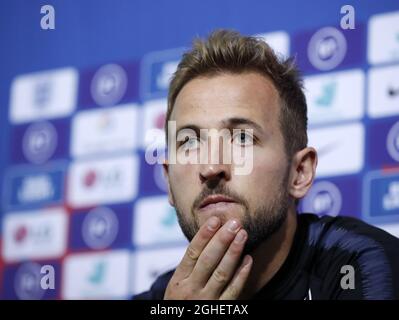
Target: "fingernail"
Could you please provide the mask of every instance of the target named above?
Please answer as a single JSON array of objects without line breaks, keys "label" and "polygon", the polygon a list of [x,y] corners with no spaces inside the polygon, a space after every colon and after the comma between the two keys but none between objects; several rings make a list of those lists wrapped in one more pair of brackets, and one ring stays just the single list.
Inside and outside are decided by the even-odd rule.
[{"label": "fingernail", "polygon": [[227,229],[231,232],[235,233],[239,228],[239,225],[237,221],[235,220],[230,220],[227,225]]},{"label": "fingernail", "polygon": [[236,236],[234,241],[239,244],[245,241],[246,239],[246,232],[244,230],[240,230]]},{"label": "fingernail", "polygon": [[219,219],[215,217],[213,217],[209,219],[208,224],[208,229],[212,231],[214,231],[219,225]]}]

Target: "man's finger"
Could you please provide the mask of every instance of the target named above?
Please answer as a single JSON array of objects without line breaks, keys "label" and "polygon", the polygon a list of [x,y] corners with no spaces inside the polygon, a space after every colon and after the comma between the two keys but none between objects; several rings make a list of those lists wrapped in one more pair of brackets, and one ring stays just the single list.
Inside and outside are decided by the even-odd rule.
[{"label": "man's finger", "polygon": [[200,255],[197,262],[194,267],[190,276],[190,280],[197,286],[201,287],[205,287],[210,277],[214,271],[216,267],[222,259],[225,254],[231,243],[234,239],[241,227],[239,221],[234,219],[229,221],[221,227],[207,245]]},{"label": "man's finger", "polygon": [[234,240],[230,245],[226,253],[212,274],[205,288],[204,287],[204,291],[214,292],[218,297],[226,286],[232,279],[235,273],[240,260],[241,255],[247,238],[247,232],[242,228],[237,234],[234,239]]},{"label": "man's finger", "polygon": [[246,255],[243,260],[239,268],[235,274],[232,280],[220,297],[220,300],[234,300],[238,299],[243,289],[248,278],[249,274],[251,270],[253,261],[251,255]]},{"label": "man's finger", "polygon": [[201,227],[190,243],[180,263],[176,269],[173,277],[176,279],[184,279],[188,277],[191,273],[199,257],[206,246],[219,228],[220,226],[220,218],[213,216],[207,220],[205,224]]}]

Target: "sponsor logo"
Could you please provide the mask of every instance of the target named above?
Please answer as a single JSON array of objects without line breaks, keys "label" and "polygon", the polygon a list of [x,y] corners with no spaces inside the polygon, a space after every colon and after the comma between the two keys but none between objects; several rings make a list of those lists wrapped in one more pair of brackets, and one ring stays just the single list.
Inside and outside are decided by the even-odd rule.
[{"label": "sponsor logo", "polygon": [[399,11],[394,12],[385,13],[372,16],[369,20],[368,49],[368,59],[370,64],[390,63],[389,62],[399,61]]},{"label": "sponsor logo", "polygon": [[399,66],[390,67],[385,67],[371,68],[369,72],[369,81],[368,88],[369,86],[368,97],[369,101],[368,110],[370,117],[375,118],[390,116],[399,114],[398,106],[399,102]]},{"label": "sponsor logo", "polygon": [[347,50],[347,43],[345,37],[342,32],[335,28],[331,27],[326,27],[317,31],[311,38],[309,42],[307,51],[309,60],[314,67],[320,70],[330,70],[338,66],[342,62],[345,57]]},{"label": "sponsor logo", "polygon": [[69,118],[62,118],[49,121],[43,121],[20,125],[12,126],[10,134],[10,138],[13,143],[10,146],[9,152],[11,157],[10,162],[15,164],[20,163],[31,163],[37,165],[47,164],[51,160],[68,158],[69,154],[68,147],[69,142],[70,122]]},{"label": "sponsor logo", "polygon": [[364,208],[363,210],[366,220],[372,223],[384,223],[399,220],[399,176],[398,172],[389,173],[381,171],[374,171],[367,174],[364,181]]},{"label": "sponsor logo", "polygon": [[36,168],[28,166],[21,166],[13,167],[7,172],[5,182],[6,187],[4,189],[5,206],[10,209],[40,207],[44,205],[56,204],[62,201],[65,170],[65,165],[56,163],[50,164],[50,163],[44,167]]},{"label": "sponsor logo", "polygon": [[101,285],[104,281],[105,274],[108,266],[105,261],[101,260],[94,264],[92,270],[88,275],[87,278],[87,282],[94,286]]},{"label": "sponsor logo", "polygon": [[137,246],[142,246],[168,243],[186,243],[186,240],[180,228],[174,208],[169,205],[168,200],[166,196],[160,196],[156,197],[149,197],[140,199],[135,206],[133,228],[133,243]]},{"label": "sponsor logo", "polygon": [[358,23],[355,29],[342,29],[338,27],[329,26],[297,33],[293,36],[292,45],[292,52],[294,52],[296,57],[296,63],[301,71],[305,73],[316,73],[322,71],[328,71],[336,69],[347,69],[355,67],[363,63],[365,54],[364,50],[365,32],[364,24]]},{"label": "sponsor logo", "polygon": [[113,105],[118,103],[123,97],[126,91],[128,83],[128,78],[125,70],[120,66],[116,64],[108,64],[98,69],[93,78],[91,84],[91,92],[93,100],[100,106]]},{"label": "sponsor logo", "polygon": [[69,172],[68,199],[69,203],[75,207],[91,206],[106,203],[112,203],[132,201],[137,192],[138,159],[134,156],[122,156],[124,157],[110,158],[101,160],[85,161],[76,162],[72,164]]},{"label": "sponsor logo", "polygon": [[69,299],[96,298],[126,298],[129,293],[129,283],[125,280],[129,278],[129,252],[125,250],[103,253],[71,255],[65,259],[64,270],[64,279],[63,294],[64,298]]},{"label": "sponsor logo", "polygon": [[364,167],[364,126],[360,123],[353,123],[344,125],[334,126],[318,129],[309,130],[309,144],[315,147],[318,152],[319,160],[316,174],[318,178],[327,176],[331,176],[347,174],[357,173]]},{"label": "sponsor logo", "polygon": [[141,92],[142,98],[146,100],[149,99],[162,98],[167,96],[167,92],[170,80],[177,67],[185,48],[176,48],[178,49],[164,50],[166,51],[153,52],[145,56],[142,61],[141,72]]},{"label": "sponsor logo", "polygon": [[76,70],[72,68],[61,69],[41,72],[23,75],[19,76],[13,81],[11,90],[10,111],[10,121],[15,124],[28,122],[45,119],[64,117],[70,115],[76,107],[76,98],[77,92],[78,74]]},{"label": "sponsor logo", "polygon": [[399,209],[399,181],[395,181],[390,183],[389,182],[387,193],[385,193],[382,199],[382,204],[384,209],[387,210],[395,210]]},{"label": "sponsor logo", "polygon": [[389,86],[387,92],[389,97],[393,98],[398,96],[399,94],[399,87]]},{"label": "sponsor logo", "polygon": [[340,213],[342,206],[342,196],[340,191],[336,185],[328,181],[322,181],[314,184],[308,194],[303,200],[303,210],[306,212],[313,212],[319,215],[325,215],[336,216]]},{"label": "sponsor logo", "polygon": [[24,135],[23,140],[23,153],[26,158],[31,162],[37,164],[41,164],[47,161],[53,155],[57,145],[57,138],[58,140],[57,132],[52,124],[48,122],[42,122],[38,123],[35,123],[29,126]]},{"label": "sponsor logo", "polygon": [[131,246],[132,222],[132,205],[130,202],[121,204],[103,206],[87,209],[77,209],[71,214],[69,246],[72,251],[80,251],[90,249],[96,250],[105,249],[123,248]]},{"label": "sponsor logo", "polygon": [[305,79],[306,96],[308,104],[308,110],[309,124],[312,125],[336,121],[351,120],[360,119],[364,113],[364,82],[365,77],[363,71],[359,70],[339,72],[307,77]]},{"label": "sponsor logo", "polygon": [[25,263],[20,266],[17,271],[15,276],[14,283],[15,292],[19,300],[39,300],[43,298],[45,290],[41,288],[40,282],[42,277],[41,273],[41,266],[36,263]]},{"label": "sponsor logo", "polygon": [[48,105],[51,100],[51,96],[54,90],[53,83],[48,80],[50,79],[44,79],[40,81],[37,81],[39,82],[33,84],[34,86],[34,90],[33,103],[36,108],[41,109],[39,108],[44,108]]},{"label": "sponsor logo", "polygon": [[3,247],[3,257],[8,262],[31,258],[39,259],[40,258],[54,258],[63,254],[65,250],[66,246],[67,218],[63,209],[42,209],[35,211],[15,212],[5,215],[3,229],[4,240]]},{"label": "sponsor logo", "polygon": [[331,107],[332,103],[333,102],[336,95],[337,83],[338,82],[333,81],[332,82],[326,83],[322,86],[320,94],[316,99],[315,102],[316,105],[323,108],[326,107]]},{"label": "sponsor logo", "polygon": [[49,175],[40,175],[36,176],[28,177],[24,179],[17,195],[19,200],[22,202],[29,202],[42,201],[47,199],[51,199],[54,195],[54,191],[51,178]]},{"label": "sponsor logo", "polygon": [[398,120],[391,128],[388,133],[386,140],[386,146],[388,153],[391,157],[393,159],[398,162],[399,162],[399,122]]},{"label": "sponsor logo", "polygon": [[367,127],[367,141],[368,145],[367,150],[367,161],[369,166],[374,169],[391,168],[398,166],[399,154],[399,144],[397,136],[399,135],[398,128],[398,117],[377,119],[370,122]]},{"label": "sponsor logo", "polygon": [[102,249],[107,247],[111,245],[114,241],[118,233],[119,225],[118,219],[115,214],[110,208],[104,207],[100,207],[92,210],[86,215],[82,225],[82,236],[87,246],[93,249]]},{"label": "sponsor logo", "polygon": [[28,300],[51,299],[56,299],[58,294],[59,282],[59,270],[60,266],[58,261],[53,261],[48,264],[42,264],[35,262],[26,262],[19,264],[15,264],[9,265],[4,268],[3,287],[2,298],[9,300]]},{"label": "sponsor logo", "polygon": [[[175,268],[181,260],[187,247],[183,246],[181,247],[171,248],[165,249],[143,250],[136,251],[132,256],[132,261],[134,268],[134,275],[132,278],[132,294],[136,294],[148,290],[158,276]],[[153,261],[157,261],[156,265]]]},{"label": "sponsor logo", "polygon": [[136,147],[137,128],[138,122],[138,112],[136,106],[130,105],[131,106],[115,107],[111,108],[86,111],[81,112],[76,115],[73,121],[73,126],[71,144],[71,152],[74,157],[78,157],[108,152],[123,151],[131,150]]}]

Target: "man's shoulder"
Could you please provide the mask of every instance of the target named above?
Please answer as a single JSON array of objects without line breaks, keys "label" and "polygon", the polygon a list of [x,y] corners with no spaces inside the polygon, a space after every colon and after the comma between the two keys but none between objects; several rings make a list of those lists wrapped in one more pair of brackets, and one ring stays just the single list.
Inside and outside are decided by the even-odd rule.
[{"label": "man's shoulder", "polygon": [[152,285],[150,289],[147,291],[141,293],[134,296],[133,297],[134,300],[162,300],[167,286],[175,270],[171,270],[169,271],[164,273],[159,276],[158,277]]},{"label": "man's shoulder", "polygon": [[[327,216],[319,217],[312,215],[306,215],[300,219],[304,219],[308,225],[307,230],[307,244],[311,248],[312,256],[310,262],[312,273],[326,285],[331,288],[331,292],[339,292],[339,281],[343,268],[350,266],[356,271],[356,279],[358,290],[358,297],[370,299],[383,299],[398,298],[399,292],[399,239],[383,230],[358,219],[350,217],[331,217]],[[346,291],[339,296],[349,295]],[[348,297],[353,299],[353,295]]]},{"label": "man's shoulder", "polygon": [[375,246],[396,245],[394,249],[398,250],[399,239],[385,231],[375,226],[369,224],[359,219],[345,216],[335,216],[337,217],[325,216],[319,217],[313,214],[301,214],[301,219],[306,221],[308,225],[308,241],[310,245],[314,245],[321,246],[328,249],[334,246],[344,248],[348,250],[360,250],[365,247]]}]

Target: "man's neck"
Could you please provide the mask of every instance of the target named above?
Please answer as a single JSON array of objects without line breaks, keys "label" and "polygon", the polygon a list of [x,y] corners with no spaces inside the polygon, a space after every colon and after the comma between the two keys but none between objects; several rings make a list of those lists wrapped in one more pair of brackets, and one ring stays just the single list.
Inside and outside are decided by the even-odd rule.
[{"label": "man's neck", "polygon": [[281,228],[266,241],[260,244],[251,254],[253,261],[253,266],[242,295],[243,300],[251,297],[255,294],[270,281],[277,272],[282,266],[288,255],[292,246],[297,226],[297,216],[295,208],[290,208],[288,212],[287,217]]}]

